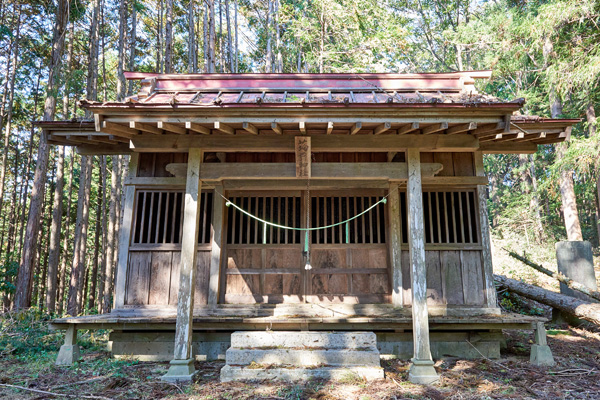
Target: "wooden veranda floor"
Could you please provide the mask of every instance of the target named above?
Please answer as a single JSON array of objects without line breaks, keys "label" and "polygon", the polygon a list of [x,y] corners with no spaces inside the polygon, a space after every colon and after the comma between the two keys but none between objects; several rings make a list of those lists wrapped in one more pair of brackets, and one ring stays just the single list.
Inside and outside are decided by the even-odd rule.
[{"label": "wooden veranda floor", "polygon": [[[391,305],[379,304],[352,305],[314,304],[305,304],[289,305],[277,305],[220,305],[213,307],[196,308],[194,314],[194,330],[263,330],[267,329],[280,330],[358,330],[381,331],[412,331],[411,308],[394,309]],[[176,309],[123,309],[107,314],[60,318],[50,322],[53,329],[65,329],[70,325],[75,325],[77,329],[155,330],[174,330],[176,321]],[[494,314],[485,314],[485,309],[467,308],[457,308],[439,309],[431,308],[429,320],[430,330],[486,330],[509,329],[534,329],[537,322],[544,322],[545,318],[510,313]]]}]

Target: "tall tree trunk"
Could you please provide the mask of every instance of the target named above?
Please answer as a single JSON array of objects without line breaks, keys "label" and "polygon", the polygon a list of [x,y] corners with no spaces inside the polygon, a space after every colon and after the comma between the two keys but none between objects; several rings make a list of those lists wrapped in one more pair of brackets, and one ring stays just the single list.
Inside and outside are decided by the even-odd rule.
[{"label": "tall tree trunk", "polygon": [[207,41],[205,63],[206,61],[205,70],[206,73],[215,73],[215,43],[216,39],[215,20],[215,13],[214,0],[206,0],[206,13],[207,17],[206,21],[208,25],[207,33],[208,37],[204,39]]},{"label": "tall tree trunk", "polygon": [[219,35],[218,39],[219,43],[219,67],[218,72],[223,73],[225,72],[224,60],[223,37],[223,32],[222,9],[222,0],[218,0],[219,18]]},{"label": "tall tree trunk", "polygon": [[235,36],[235,68],[234,72],[239,74],[239,46],[238,37],[239,33],[238,24],[238,0],[234,0],[235,4],[234,14]]},{"label": "tall tree trunk", "polygon": [[[564,220],[568,241],[579,241],[583,240],[579,218],[577,209],[576,198],[574,191],[573,170],[563,168],[560,174],[559,180]],[[549,90],[549,98],[551,114],[552,118],[557,118],[563,113],[562,102],[554,87],[551,86]],[[549,67],[553,53],[553,45],[550,36],[546,36],[544,42],[543,49],[543,54],[545,69]],[[565,155],[568,145],[565,141],[556,145],[556,155],[557,159],[562,159]]]},{"label": "tall tree trunk", "polygon": [[272,34],[271,30],[272,10],[272,0],[267,0],[267,12],[265,21],[266,39],[266,44],[265,67],[265,73],[273,73],[273,67],[272,62],[273,58],[272,51]]},{"label": "tall tree trunk", "polygon": [[67,312],[70,315],[77,315],[79,311],[79,303],[81,290],[82,290],[85,266],[85,258],[87,247],[87,231],[89,207],[89,199],[90,189],[88,183],[90,181],[92,168],[93,156],[81,156],[81,170],[78,194],[77,215],[75,228],[74,249],[70,283],[68,295]]},{"label": "tall tree trunk", "polygon": [[539,201],[536,190],[535,172],[533,168],[533,161],[530,155],[521,154],[519,157],[519,163],[523,179],[523,190],[530,198],[530,208],[533,212],[533,228],[536,240],[539,244],[543,238],[543,227]]},{"label": "tall tree trunk", "polygon": [[157,34],[156,63],[157,61],[156,73],[162,73],[163,61],[162,47],[161,38],[163,36],[162,29],[163,19],[162,21],[163,15],[163,0],[158,0],[158,15]]},{"label": "tall tree trunk", "polygon": [[230,16],[230,5],[229,0],[225,0],[226,17],[227,37],[227,52],[228,68],[230,73],[236,72],[234,70],[233,48],[232,41],[231,23]]},{"label": "tall tree trunk", "polygon": [[117,77],[117,84],[116,89],[117,101],[121,101],[125,98],[126,80],[124,75],[125,57],[125,46],[127,22],[126,14],[127,6],[127,0],[119,0],[119,20],[118,43]]},{"label": "tall tree trunk", "polygon": [[[131,71],[135,70],[136,66],[136,58],[137,30],[137,18],[136,1],[132,0],[131,13],[131,27],[129,40],[129,64],[128,69]],[[128,86],[127,95],[129,96],[133,95],[133,81],[129,81]]]},{"label": "tall tree trunk", "polygon": [[72,198],[74,173],[75,156],[74,152],[71,152],[69,167],[69,177],[68,194],[66,212],[65,231],[63,241],[63,251],[59,277],[58,298],[57,314],[62,315],[66,282],[67,260],[69,256],[69,243],[71,243],[70,238]]},{"label": "tall tree trunk", "polygon": [[110,309],[112,278],[113,276],[114,258],[116,243],[116,238],[115,234],[117,222],[117,201],[118,189],[117,185],[119,170],[118,156],[112,156],[111,181],[111,185],[109,213],[106,253],[106,268],[103,301],[103,312],[107,313]]},{"label": "tall tree trunk", "polygon": [[276,42],[276,72],[281,73],[283,72],[283,62],[281,50],[281,39],[279,21],[279,0],[275,0],[275,15],[274,22]]},{"label": "tall tree trunk", "polygon": [[50,242],[48,260],[48,269],[46,285],[47,290],[46,295],[46,308],[49,314],[53,314],[55,310],[57,281],[57,273],[60,255],[60,236],[63,211],[63,203],[62,205],[64,182],[64,170],[65,148],[61,146],[56,166],[56,185],[54,193],[52,219],[50,235]]},{"label": "tall tree trunk", "polygon": [[92,269],[90,279],[90,285],[88,295],[88,310],[96,309],[96,291],[98,279],[98,274],[101,262],[101,255],[104,249],[101,247],[103,243],[102,236],[102,209],[104,193],[104,186],[101,178],[102,174],[102,156],[99,156],[98,163],[99,177],[96,206],[94,241],[94,254],[92,260]]},{"label": "tall tree trunk", "polygon": [[15,82],[18,68],[19,58],[19,44],[20,36],[21,14],[21,3],[19,3],[18,13],[16,27],[16,33],[14,41],[14,47],[12,55],[12,70],[10,82],[8,105],[4,138],[4,145],[2,155],[0,173],[0,213],[3,209],[3,205],[8,156],[11,132],[15,87]]},{"label": "tall tree trunk", "polygon": [[[39,229],[41,206],[44,198],[45,184],[44,180],[46,175],[48,159],[48,146],[46,133],[42,131],[40,141],[32,191],[25,237],[24,249],[18,273],[14,305],[16,309],[23,309],[31,306],[31,291],[33,266],[37,241],[37,233]],[[60,72],[60,64],[64,46],[64,35],[68,20],[68,0],[59,0],[57,9],[52,42],[51,63],[49,70],[47,93],[43,121],[50,121],[54,119],[56,100],[57,83]]]},{"label": "tall tree trunk", "polygon": [[[590,97],[586,110],[586,120],[587,118],[589,136],[592,137],[596,136],[598,134],[597,125],[597,119],[594,104],[590,95]],[[596,224],[598,240],[598,246],[600,246],[600,161],[596,166],[596,208],[595,212]],[[598,152],[599,160],[600,158],[600,149]]]},{"label": "tall tree trunk", "polygon": [[173,0],[166,0],[166,13],[165,20],[166,18],[165,29],[165,70],[164,72],[168,74],[173,72],[173,7]]},{"label": "tall tree trunk", "polygon": [[98,283],[99,287],[98,289],[97,306],[99,312],[103,314],[104,300],[104,287],[106,280],[107,256],[106,258],[107,246],[107,189],[107,156],[101,156],[101,162],[100,179],[103,190],[101,201],[101,229],[102,233],[101,237],[102,243],[101,242],[100,265],[100,270]]},{"label": "tall tree trunk", "polygon": [[196,47],[195,24],[194,0],[189,0],[188,5],[188,73],[197,73],[197,60]]}]

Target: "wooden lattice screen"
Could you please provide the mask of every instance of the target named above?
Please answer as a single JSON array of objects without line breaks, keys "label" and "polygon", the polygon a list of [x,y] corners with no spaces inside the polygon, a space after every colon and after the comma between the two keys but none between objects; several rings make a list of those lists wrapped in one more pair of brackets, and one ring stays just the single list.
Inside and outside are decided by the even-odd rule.
[{"label": "wooden lattice screen", "polygon": [[[160,245],[165,244],[181,244],[183,217],[184,191],[150,190],[136,190],[136,208],[131,245],[146,244]],[[202,192],[201,197],[199,223],[200,228],[198,238],[198,244],[210,244],[213,192]]]},{"label": "wooden lattice screen", "polygon": [[[378,206],[361,216],[345,224],[312,232],[311,239],[312,244],[374,244],[385,243],[385,221],[384,204],[380,203]],[[359,214],[380,200],[380,197],[348,196],[317,196],[311,198],[311,226],[326,226],[345,221]]]},{"label": "wooden lattice screen", "polygon": [[[424,223],[426,244],[477,244],[479,235],[475,193],[472,189],[448,192],[438,191],[423,191],[423,198]],[[402,242],[407,244],[408,240],[407,200],[406,193],[402,192],[400,196],[400,202],[402,233]]]}]

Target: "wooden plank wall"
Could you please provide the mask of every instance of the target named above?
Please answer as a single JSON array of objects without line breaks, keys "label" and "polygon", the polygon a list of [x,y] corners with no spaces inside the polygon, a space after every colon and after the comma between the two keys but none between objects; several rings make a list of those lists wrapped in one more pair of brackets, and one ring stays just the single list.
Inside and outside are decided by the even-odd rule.
[{"label": "wooden plank wall", "polygon": [[[485,306],[485,301],[481,250],[426,250],[427,284],[427,304],[433,306],[448,305],[471,306]],[[403,295],[404,304],[411,305],[411,288],[409,254],[405,249],[402,253]]]},{"label": "wooden plank wall", "polygon": [[[179,283],[179,271],[180,251],[130,251],[125,298],[125,306],[146,306],[151,305],[176,306]],[[210,263],[210,251],[203,250],[198,252],[197,262],[196,281],[194,300],[195,305],[207,305],[208,284]]]}]

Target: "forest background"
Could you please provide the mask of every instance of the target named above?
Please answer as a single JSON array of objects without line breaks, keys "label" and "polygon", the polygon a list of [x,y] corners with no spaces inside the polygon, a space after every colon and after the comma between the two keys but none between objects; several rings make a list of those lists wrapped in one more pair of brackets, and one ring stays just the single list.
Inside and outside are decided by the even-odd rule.
[{"label": "forest background", "polygon": [[35,307],[56,315],[104,312],[110,311],[123,178],[126,156],[81,157],[70,148],[48,147],[33,121],[87,118],[76,102],[82,98],[104,101],[123,98],[136,92],[135,84],[124,81],[123,70],[167,73],[230,72],[434,72],[493,69],[492,79],[482,84],[480,90],[504,99],[526,98],[522,113],[547,117],[583,118],[574,128],[570,144],[542,145],[534,155],[487,155],[484,162],[490,180],[489,213],[495,241],[511,238],[528,248],[553,249],[556,240],[589,240],[598,251],[600,232],[600,132],[595,110],[600,106],[600,0],[498,1],[374,0],[183,0],[36,0],[28,1],[0,0],[0,295],[3,309]]}]

